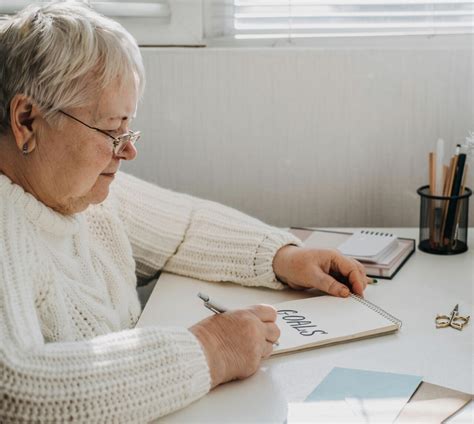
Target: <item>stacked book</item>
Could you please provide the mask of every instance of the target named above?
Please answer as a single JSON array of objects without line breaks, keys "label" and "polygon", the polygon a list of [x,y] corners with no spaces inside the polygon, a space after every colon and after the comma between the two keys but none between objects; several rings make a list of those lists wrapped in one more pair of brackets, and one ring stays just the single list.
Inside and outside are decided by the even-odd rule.
[{"label": "stacked book", "polygon": [[415,239],[399,238],[390,233],[371,230],[360,230],[353,233],[324,230],[313,230],[305,228],[291,228],[290,232],[300,238],[304,243],[306,247],[323,248],[334,248],[339,250],[343,255],[351,257],[363,263],[367,274],[372,277],[391,279],[399,270],[413,253],[415,250]]}]

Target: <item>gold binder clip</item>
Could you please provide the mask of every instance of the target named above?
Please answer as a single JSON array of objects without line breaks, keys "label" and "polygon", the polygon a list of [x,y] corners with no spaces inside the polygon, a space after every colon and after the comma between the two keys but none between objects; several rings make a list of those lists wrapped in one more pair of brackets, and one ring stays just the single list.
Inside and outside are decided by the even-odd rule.
[{"label": "gold binder clip", "polygon": [[462,330],[465,325],[469,322],[470,316],[464,317],[466,316],[460,316],[458,310],[459,305],[457,304],[454,308],[450,315],[451,316],[445,315],[437,315],[435,319],[436,328],[442,328],[451,327],[460,331]]}]

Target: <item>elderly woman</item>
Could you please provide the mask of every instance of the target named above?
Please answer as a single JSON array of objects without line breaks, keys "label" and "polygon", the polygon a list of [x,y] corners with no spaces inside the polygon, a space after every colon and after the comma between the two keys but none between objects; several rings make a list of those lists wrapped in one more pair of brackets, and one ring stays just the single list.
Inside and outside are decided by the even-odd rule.
[{"label": "elderly woman", "polygon": [[0,30],[0,423],[22,421],[145,422],[184,407],[223,382],[249,376],[258,369],[261,359],[267,357],[279,335],[274,308],[261,305],[213,316],[189,328],[133,328],[141,312],[135,285],[138,277],[151,277],[158,269],[212,281],[228,281],[248,286],[318,288],[336,296],[347,296],[350,290],[330,275],[336,273],[346,276],[354,293],[362,294],[368,280],[361,265],[332,251],[304,249],[293,236],[224,206],[166,190],[119,172],[120,161],[135,159],[139,133],[129,130],[145,80],[140,53],[135,41],[120,25],[97,14],[78,3],[55,3],[39,7],[30,7],[7,20]]}]

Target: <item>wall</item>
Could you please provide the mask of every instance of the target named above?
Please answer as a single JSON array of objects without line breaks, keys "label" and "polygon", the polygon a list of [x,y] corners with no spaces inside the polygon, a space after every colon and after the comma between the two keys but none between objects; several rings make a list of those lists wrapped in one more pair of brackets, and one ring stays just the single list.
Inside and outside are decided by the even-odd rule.
[{"label": "wall", "polygon": [[[468,47],[406,48],[286,48],[281,49],[171,48],[142,48],[147,74],[147,90],[134,127],[143,131],[138,158],[134,162],[124,165],[122,169],[166,187],[228,204],[276,226],[417,226],[419,210],[417,187],[427,183],[427,156],[439,136],[445,139],[451,151],[455,144],[463,141],[469,130],[473,130],[473,106],[472,49]],[[474,225],[474,207],[471,200],[470,223]],[[473,185],[472,171],[468,185]]]}]

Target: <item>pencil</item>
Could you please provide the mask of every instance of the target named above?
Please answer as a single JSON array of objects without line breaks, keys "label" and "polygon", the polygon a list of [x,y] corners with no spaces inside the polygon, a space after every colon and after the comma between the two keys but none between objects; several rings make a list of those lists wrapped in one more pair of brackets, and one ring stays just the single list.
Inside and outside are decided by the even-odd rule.
[{"label": "pencil", "polygon": [[[436,153],[430,151],[429,156],[429,191],[431,195],[436,195]],[[428,199],[428,217],[429,235],[430,245],[434,248],[435,238],[435,219],[434,215],[435,213],[435,209],[433,206],[433,199]]]}]

